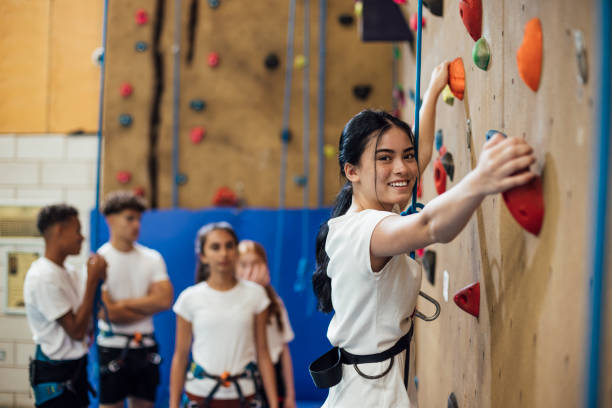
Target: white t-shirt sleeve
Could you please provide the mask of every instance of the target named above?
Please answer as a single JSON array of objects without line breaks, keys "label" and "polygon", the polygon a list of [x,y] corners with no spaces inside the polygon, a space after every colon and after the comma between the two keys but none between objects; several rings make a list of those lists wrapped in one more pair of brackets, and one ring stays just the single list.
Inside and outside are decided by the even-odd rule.
[{"label": "white t-shirt sleeve", "polygon": [[48,321],[54,321],[63,316],[72,309],[69,297],[58,283],[52,280],[42,279],[37,282],[35,293],[37,308]]},{"label": "white t-shirt sleeve", "polygon": [[155,261],[152,275],[151,280],[152,283],[168,280],[169,278],[164,260],[160,253],[156,251],[155,254]]},{"label": "white t-shirt sleeve", "polygon": [[258,314],[264,311],[268,307],[270,303],[270,299],[269,299],[265,290],[262,286],[255,284],[257,285],[253,285],[254,289],[254,300],[255,314]]},{"label": "white t-shirt sleeve", "polygon": [[387,211],[369,210],[362,210],[357,216],[355,220],[346,226],[349,230],[348,235],[351,239],[343,245],[351,245],[354,258],[359,265],[363,265],[363,268],[358,268],[372,274],[376,274],[371,267],[370,248],[373,231],[378,224],[385,218],[389,216],[396,216],[396,214]]},{"label": "white t-shirt sleeve", "polygon": [[190,306],[190,298],[189,294],[190,292],[188,288],[181,293],[175,303],[172,309],[177,315],[181,317],[187,321],[192,322],[194,317],[194,311]]}]

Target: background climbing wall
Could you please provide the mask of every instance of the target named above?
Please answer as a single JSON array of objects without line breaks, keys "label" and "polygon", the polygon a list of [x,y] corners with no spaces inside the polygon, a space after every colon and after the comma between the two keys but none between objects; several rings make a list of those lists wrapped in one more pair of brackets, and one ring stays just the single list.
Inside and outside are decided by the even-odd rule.
[{"label": "background climbing wall", "polygon": [[[215,192],[220,186],[227,186],[243,197],[249,206],[278,206],[283,96],[289,2],[268,0],[248,3],[222,0],[217,8],[211,8],[208,1],[200,0],[194,14],[191,0],[183,0],[181,9],[179,171],[187,177],[187,182],[179,187],[179,206],[184,207],[210,206]],[[158,207],[172,206],[172,179],[173,71],[174,1],[110,0],[104,117],[103,193],[119,188],[142,187],[150,200],[152,187],[148,175],[148,156],[151,112],[155,75],[152,55],[154,28],[157,20],[155,10],[161,4],[164,10],[159,42],[163,71],[163,91],[160,102],[159,142],[156,155],[158,159]],[[356,21],[350,26],[339,25],[338,16],[343,13],[353,14],[353,1],[330,1],[327,10],[327,38],[325,142],[336,147],[341,129],[351,116],[366,106],[391,109],[391,48],[389,44],[363,44],[359,39]],[[301,206],[303,189],[294,183],[294,177],[303,174],[302,110],[303,70],[297,69],[293,72],[292,100],[289,127],[293,136],[288,148],[286,192],[286,206]],[[318,44],[319,10],[317,1],[311,1],[310,48],[310,144],[309,201],[314,207],[317,199],[317,154],[316,147]],[[336,158],[323,158],[325,167],[325,204],[331,203],[340,185]],[[298,0],[296,9],[295,54],[303,54],[304,3]],[[371,84],[372,90],[366,101],[353,97],[352,87],[359,84]],[[190,64],[185,60],[189,44],[189,20],[195,18],[193,58]],[[275,53],[281,62],[276,70],[266,70],[263,59],[270,53]],[[194,127],[202,127],[207,130],[201,143],[192,143],[190,133]],[[147,10],[149,21],[139,26],[134,22],[137,9]],[[130,97],[124,99],[119,93],[121,85],[128,81],[135,89]],[[207,104],[204,110],[196,112],[189,107],[192,99],[202,99]],[[130,114],[133,120],[130,127],[121,127],[118,117],[123,113]],[[131,172],[131,180],[123,185],[115,177],[119,171]],[[210,52],[218,52],[219,66],[212,68],[207,65]],[[134,51],[137,41],[145,41],[149,48],[143,52]]]},{"label": "background climbing wall", "polygon": [[[524,137],[535,149],[538,160],[535,169],[542,172],[545,207],[544,223],[539,236],[530,235],[515,222],[499,195],[487,198],[463,232],[451,244],[431,246],[437,253],[437,267],[434,287],[423,278],[423,290],[442,303],[442,315],[432,323],[417,322],[417,369],[420,406],[445,406],[450,393],[454,391],[460,407],[576,407],[582,405],[586,348],[589,235],[591,186],[590,182],[595,90],[597,70],[594,1],[577,6],[570,0],[536,2],[497,0],[483,2],[482,35],[490,43],[491,59],[487,72],[479,69],[472,60],[473,41],[463,24],[456,1],[445,1],[444,17],[435,17],[424,8],[427,23],[423,36],[423,80],[427,83],[433,67],[444,59],[463,58],[466,74],[466,95],[463,101],[455,99],[453,107],[438,101],[437,127],[443,130],[444,144],[454,157],[455,179],[446,183],[448,189],[469,172],[481,151],[487,129],[498,129],[511,136]],[[518,74],[516,53],[522,41],[524,25],[535,16],[541,19],[543,34],[543,66],[539,91],[532,92]],[[481,285],[480,316],[478,320],[458,308],[451,299],[458,290],[476,281]],[[589,59],[589,79],[586,85],[580,83],[575,55],[573,30],[582,30]],[[413,87],[415,59],[409,52],[404,52],[402,81],[406,89]],[[437,196],[431,166],[424,174],[424,203]],[[471,118],[471,150],[466,139],[466,118]],[[444,274],[449,275],[447,300],[445,296]],[[416,12],[416,2],[411,2],[405,12]],[[412,115],[413,104],[405,106],[405,115]],[[419,301],[419,309],[429,310],[426,302]],[[611,365],[606,364],[608,377]]]}]

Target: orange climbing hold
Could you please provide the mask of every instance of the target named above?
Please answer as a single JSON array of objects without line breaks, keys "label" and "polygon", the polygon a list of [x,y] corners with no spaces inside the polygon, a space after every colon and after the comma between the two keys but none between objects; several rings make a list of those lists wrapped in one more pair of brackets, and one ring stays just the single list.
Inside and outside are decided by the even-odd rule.
[{"label": "orange climbing hold", "polygon": [[525,25],[523,41],[517,52],[517,62],[519,74],[525,83],[535,92],[538,90],[541,75],[542,63],[542,58],[543,40],[541,23],[538,18],[534,18]]},{"label": "orange climbing hold", "polygon": [[527,231],[537,236],[540,232],[544,215],[544,206],[541,177],[538,176],[529,183],[523,186],[512,189],[507,191],[502,194],[505,203],[510,212],[517,222]]},{"label": "orange climbing hold", "polygon": [[460,100],[463,100],[464,96],[465,86],[465,72],[464,65],[462,59],[458,57],[450,63],[448,68],[449,72],[449,76],[448,83],[452,93],[456,97]]}]

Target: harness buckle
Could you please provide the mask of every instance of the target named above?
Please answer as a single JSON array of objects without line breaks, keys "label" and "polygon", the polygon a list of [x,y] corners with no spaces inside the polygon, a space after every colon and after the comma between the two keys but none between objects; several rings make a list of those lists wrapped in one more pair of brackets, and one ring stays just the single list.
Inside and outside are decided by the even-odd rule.
[{"label": "harness buckle", "polygon": [[230,374],[229,372],[225,371],[220,375],[220,379],[222,382],[223,387],[227,388],[230,387],[231,383],[231,382],[227,380],[229,378]]},{"label": "harness buckle", "polygon": [[133,335],[133,339],[136,343],[141,344],[143,339],[143,336],[141,332],[135,332]]}]

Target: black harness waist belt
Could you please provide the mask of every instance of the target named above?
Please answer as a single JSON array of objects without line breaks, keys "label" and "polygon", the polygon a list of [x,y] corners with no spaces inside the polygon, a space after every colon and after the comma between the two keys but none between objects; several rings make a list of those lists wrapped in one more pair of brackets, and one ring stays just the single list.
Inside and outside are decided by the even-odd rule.
[{"label": "black harness waist belt", "polygon": [[[393,364],[393,357],[401,352],[406,351],[406,360],[404,370],[404,383],[407,387],[408,379],[410,342],[413,334],[413,325],[407,334],[401,338],[390,348],[382,352],[368,355],[355,355],[341,348],[335,347],[320,357],[311,364],[309,368],[310,373],[315,385],[319,388],[329,388],[339,383],[342,377],[342,364],[352,364],[359,375],[365,378],[372,379],[382,378],[389,372]],[[374,376],[370,376],[361,372],[357,366],[359,364],[382,362],[391,359],[389,366],[382,374]]]}]

